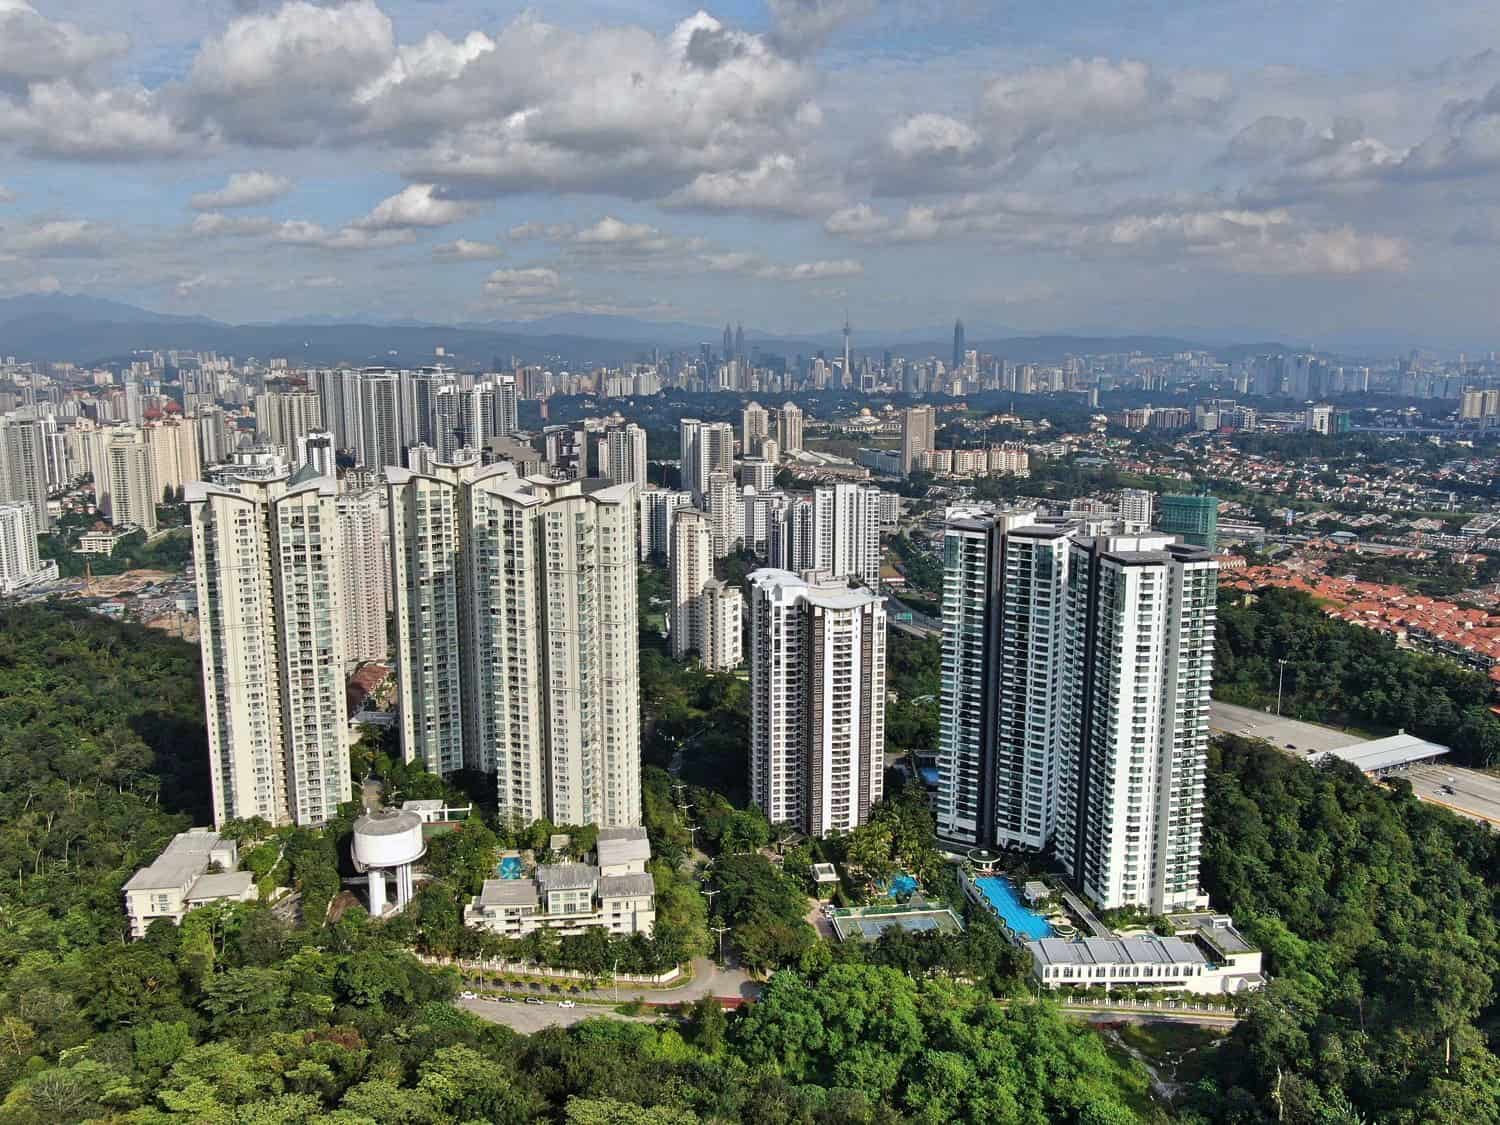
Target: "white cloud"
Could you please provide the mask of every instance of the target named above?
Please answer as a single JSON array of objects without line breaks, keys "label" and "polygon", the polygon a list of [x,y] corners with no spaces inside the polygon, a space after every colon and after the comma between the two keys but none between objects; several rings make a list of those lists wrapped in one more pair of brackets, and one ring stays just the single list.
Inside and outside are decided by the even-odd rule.
[{"label": "white cloud", "polygon": [[840,192],[810,184],[802,161],[787,152],[766,155],[753,168],[699,173],[692,181],[668,195],[660,203],[668,208],[723,212],[758,213],[791,216],[805,216],[824,213],[843,202]]},{"label": "white cloud", "polygon": [[195,216],[189,228],[192,234],[207,237],[255,235],[268,233],[277,227],[275,220],[267,217],[228,216],[215,212],[209,212]]},{"label": "white cloud", "polygon": [[111,244],[118,240],[114,228],[86,219],[58,219],[43,221],[21,230],[4,240],[5,248],[15,255],[32,258],[77,257],[95,257],[104,254]]},{"label": "white cloud", "polygon": [[797,282],[814,281],[861,276],[865,270],[860,262],[852,259],[820,260],[784,266],[774,265],[762,267],[755,271],[755,276],[764,280]]},{"label": "white cloud", "polygon": [[67,80],[31,83],[20,100],[0,99],[0,141],[11,141],[34,157],[68,160],[130,162],[183,154],[195,141],[181,131],[160,107],[156,95],[140,87],[124,87],[102,90],[84,90]]},{"label": "white cloud", "polygon": [[485,289],[491,296],[506,300],[522,300],[555,295],[561,287],[561,278],[556,270],[543,267],[498,269],[490,274],[485,283]]},{"label": "white cloud", "polygon": [[192,195],[189,201],[191,208],[202,211],[215,211],[263,204],[271,202],[285,195],[292,187],[292,182],[289,178],[263,171],[233,172],[222,188]]},{"label": "white cloud", "polygon": [[886,143],[891,152],[901,159],[928,159],[946,156],[966,157],[979,148],[982,139],[973,127],[950,116],[933,113],[920,113],[902,120],[887,133]]},{"label": "white cloud", "polygon": [[0,0],[0,92],[8,89],[19,91],[31,83],[81,76],[106,61],[123,55],[129,47],[128,38],[121,34],[92,35],[68,23],[50,21],[22,0]]},{"label": "white cloud", "polygon": [[377,204],[367,216],[352,225],[359,228],[373,231],[439,227],[459,221],[472,215],[476,209],[475,203],[442,198],[432,184],[413,184]]},{"label": "white cloud", "polygon": [[820,47],[830,34],[843,25],[866,17],[876,8],[876,0],[767,0],[779,44],[787,51],[795,53],[808,53]]},{"label": "white cloud", "polygon": [[412,241],[413,236],[410,230],[371,230],[352,226],[330,231],[318,224],[303,220],[288,220],[275,226],[272,236],[275,241],[283,244],[335,251],[354,251],[378,249]]},{"label": "white cloud", "polygon": [[460,239],[433,247],[432,256],[436,261],[478,261],[499,259],[505,256],[505,250],[497,244],[467,239]]},{"label": "white cloud", "polygon": [[854,237],[864,237],[883,233],[891,228],[893,222],[888,217],[878,212],[868,203],[860,203],[833,213],[825,220],[824,229],[830,234]]}]

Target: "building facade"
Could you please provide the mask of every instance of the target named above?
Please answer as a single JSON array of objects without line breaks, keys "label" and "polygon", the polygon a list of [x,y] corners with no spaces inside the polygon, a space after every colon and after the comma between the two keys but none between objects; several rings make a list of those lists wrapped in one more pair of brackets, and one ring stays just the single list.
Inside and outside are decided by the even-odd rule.
[{"label": "building facade", "polygon": [[886,617],[883,598],[836,581],[813,583],[784,571],[764,569],[751,573],[750,650],[752,710],[751,737],[751,798],[773,823],[795,825],[798,829],[818,836],[863,824],[883,793]]},{"label": "building facade", "polygon": [[344,573],[337,514],[337,485],[330,477],[288,476],[284,473],[257,480],[226,479],[225,486],[194,482],[186,489],[191,515],[215,822],[260,816],[274,824],[321,825],[351,793],[345,694]]}]

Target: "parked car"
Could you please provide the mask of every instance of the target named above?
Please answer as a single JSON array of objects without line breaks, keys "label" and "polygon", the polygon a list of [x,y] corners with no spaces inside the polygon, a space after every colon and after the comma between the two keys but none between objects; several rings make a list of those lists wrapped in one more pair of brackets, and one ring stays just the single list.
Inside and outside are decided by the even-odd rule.
[{"label": "parked car", "polygon": [[536,1005],[541,1006],[545,1003],[540,997],[527,997],[525,1002],[530,1005]]},{"label": "parked car", "polygon": [[568,1009],[576,1008],[576,1002],[572,1000],[563,1000],[558,1002],[558,1007]]},{"label": "parked car", "polygon": [[475,992],[468,990],[464,990],[459,994],[462,999],[469,1000],[477,999],[477,995]]}]

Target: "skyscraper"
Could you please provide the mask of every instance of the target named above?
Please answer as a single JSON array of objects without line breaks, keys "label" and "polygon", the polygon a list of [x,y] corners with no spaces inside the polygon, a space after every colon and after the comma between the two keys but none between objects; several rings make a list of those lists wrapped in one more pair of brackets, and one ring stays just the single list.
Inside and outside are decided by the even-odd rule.
[{"label": "skyscraper", "polygon": [[777,418],[776,440],[781,451],[788,454],[795,454],[803,450],[803,412],[795,403],[788,401],[783,404],[778,413]]},{"label": "skyscraper", "polygon": [[855,386],[853,375],[851,352],[851,331],[847,313],[843,328],[843,357],[842,384],[845,389],[849,389]]},{"label": "skyscraper", "polygon": [[276,444],[289,460],[293,454],[299,438],[308,433],[321,430],[324,424],[320,400],[315,392],[314,391],[266,392],[256,396],[254,404],[257,434],[262,439]]},{"label": "skyscraper", "polygon": [[464,767],[496,773],[499,810],[526,823],[544,817],[558,824],[638,825],[641,817],[636,569],[639,538],[637,488],[594,480],[517,479],[512,465],[434,465],[429,476],[402,470],[388,472],[404,755],[445,771]]},{"label": "skyscraper", "polygon": [[936,428],[934,407],[929,406],[906,407],[902,416],[901,451],[901,465],[903,474],[909,475],[917,465],[919,456],[923,453],[935,449]]},{"label": "skyscraper", "polygon": [[950,512],[944,542],[942,706],[939,749],[940,783],[935,805],[939,834],[946,840],[975,847],[1013,846],[1042,849],[1055,831],[1058,750],[1055,744],[1058,717],[1063,604],[1071,530],[1036,525],[1032,512],[1001,513],[956,508]]},{"label": "skyscraper", "polygon": [[154,485],[159,501],[169,491],[175,495],[181,492],[187,483],[203,478],[202,468],[199,458],[197,435],[192,422],[178,417],[168,417],[146,426],[143,433],[150,452]]},{"label": "skyscraper", "polygon": [[963,320],[960,318],[955,321],[953,336],[952,370],[956,371],[964,367],[966,358],[966,350],[965,329]]},{"label": "skyscraper", "polygon": [[680,459],[682,488],[693,493],[696,504],[705,505],[710,476],[715,473],[733,474],[734,432],[730,423],[709,423],[697,419],[683,418],[680,424]]},{"label": "skyscraper", "polygon": [[151,535],[157,528],[156,505],[161,497],[155,482],[151,454],[140,431],[130,427],[119,427],[106,448],[106,470],[109,482],[109,519],[115,527],[133,526]]},{"label": "skyscraper", "polygon": [[48,507],[47,450],[50,420],[16,414],[0,417],[0,500],[17,500],[31,504],[39,533],[52,528]]},{"label": "skyscraper", "polygon": [[1127,534],[1140,534],[1149,531],[1153,518],[1155,496],[1151,491],[1140,489],[1125,489],[1121,491],[1118,512],[1123,531]]},{"label": "skyscraper", "polygon": [[861,825],[883,793],[886,617],[883,598],[837,581],[814,585],[786,571],[763,569],[751,573],[751,799],[774,824],[789,824],[816,836]]},{"label": "skyscraper", "polygon": [[715,558],[725,558],[738,549],[743,539],[743,511],[739,490],[731,473],[716,472],[710,475],[705,498],[705,509],[709,518],[712,537],[712,549]]},{"label": "skyscraper", "polygon": [[345,667],[342,540],[338,532],[335,481],[305,473],[290,478],[285,473],[261,480],[233,480],[227,487],[192,481],[186,490],[191,515],[215,824],[259,815],[274,824],[320,825],[351,795],[344,675]]},{"label": "skyscraper", "polygon": [[1161,497],[1160,514],[1161,530],[1166,534],[1180,536],[1184,542],[1214,551],[1217,547],[1218,499],[1208,494],[1193,494],[1189,495],[1169,494]]},{"label": "skyscraper", "polygon": [[731,326],[726,323],[723,334],[721,357],[722,362],[727,363],[731,361],[734,357],[733,342],[733,336]]},{"label": "skyscraper", "polygon": [[351,667],[365,661],[385,661],[389,656],[388,617],[391,607],[388,502],[386,490],[378,486],[362,490],[338,494],[336,505],[343,562],[343,594],[345,657]]},{"label": "skyscraper", "polygon": [[1205,905],[1198,883],[1214,638],[1218,564],[1207,550],[1157,537],[1077,539],[1070,548],[1062,694],[1062,750],[1058,764],[1059,815],[1055,850],[1077,886],[1104,909],[1138,905],[1156,913]]},{"label": "skyscraper", "polygon": [[882,556],[880,534],[880,489],[869,485],[842,483],[837,485],[815,488],[813,498],[814,566],[834,578],[857,578],[872,590],[879,588]]},{"label": "skyscraper", "polygon": [[610,430],[607,435],[608,467],[608,480],[614,484],[635,484],[640,490],[647,486],[647,432],[635,422]]},{"label": "skyscraper", "polygon": [[682,660],[695,651],[705,669],[724,670],[737,666],[742,658],[741,622],[742,599],[738,588],[728,586],[714,577],[713,528],[708,515],[693,509],[678,509],[673,516],[673,545],[671,553],[670,575],[672,595],[671,615],[671,647],[674,658]]},{"label": "skyscraper", "polygon": [[1206,551],[1159,536],[1088,537],[1077,524],[1037,523],[1031,513],[952,512],[945,534],[944,652],[937,816],[939,837],[961,846],[1051,848],[1079,887],[1104,909],[1135,905],[1157,912],[1200,904],[1197,871],[1214,625],[1215,563]]},{"label": "skyscraper", "polygon": [[354,442],[358,463],[369,471],[378,473],[388,466],[402,465],[402,434],[398,372],[379,368],[371,368],[360,371],[357,379],[359,420]]},{"label": "skyscraper", "polygon": [[746,358],[744,329],[742,323],[736,325],[734,344],[734,358],[743,364]]},{"label": "skyscraper", "polygon": [[691,493],[653,488],[647,488],[640,492],[640,540],[639,559],[644,562],[654,555],[670,562],[673,514],[678,508],[692,507]]},{"label": "skyscraper", "polygon": [[741,447],[742,456],[748,458],[762,456],[764,442],[770,437],[770,416],[768,411],[753,400],[742,410]]},{"label": "skyscraper", "polygon": [[0,594],[8,594],[39,582],[54,580],[58,577],[58,567],[55,561],[42,562],[39,553],[35,515],[32,505],[25,501],[0,501]]}]

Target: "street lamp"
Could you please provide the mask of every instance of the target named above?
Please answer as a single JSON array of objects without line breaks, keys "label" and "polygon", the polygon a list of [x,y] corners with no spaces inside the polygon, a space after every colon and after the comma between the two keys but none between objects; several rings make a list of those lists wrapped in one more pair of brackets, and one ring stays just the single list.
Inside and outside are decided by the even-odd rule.
[{"label": "street lamp", "polygon": [[619,959],[617,955],[612,966],[612,972],[614,987],[614,995],[617,1006],[620,1002],[618,986],[618,965]]},{"label": "street lamp", "polygon": [[1282,695],[1283,689],[1285,668],[1288,660],[1284,658],[1278,658],[1278,663],[1280,667],[1278,679],[1278,689],[1276,713],[1279,718],[1282,712]]},{"label": "street lamp", "polygon": [[708,927],[718,934],[719,952],[718,962],[722,967],[724,963],[723,935],[731,929],[731,927],[725,926]]}]

